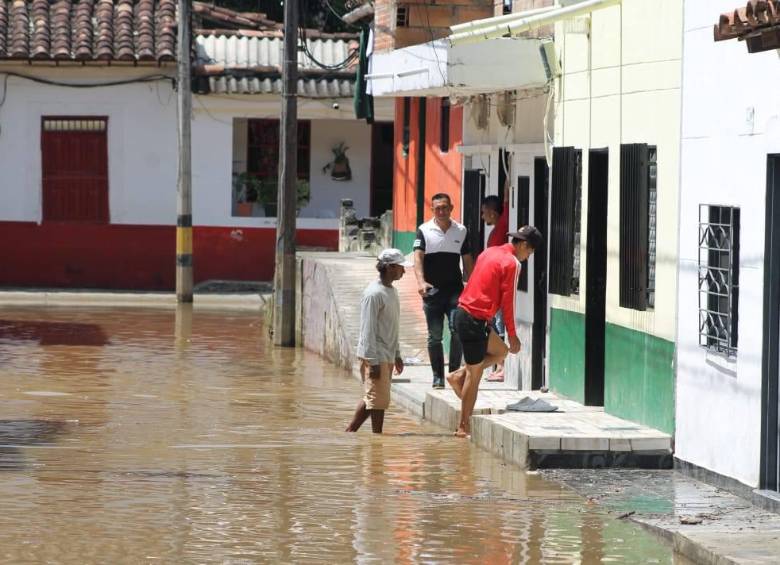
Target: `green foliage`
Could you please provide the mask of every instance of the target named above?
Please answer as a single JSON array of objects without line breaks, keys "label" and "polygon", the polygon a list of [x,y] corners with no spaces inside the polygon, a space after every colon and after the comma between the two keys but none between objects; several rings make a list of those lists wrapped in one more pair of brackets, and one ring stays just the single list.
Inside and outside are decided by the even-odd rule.
[{"label": "green foliage", "polygon": [[236,195],[238,202],[256,202],[259,196],[262,184],[261,180],[257,176],[248,172],[244,172],[239,174],[234,174],[233,181],[233,189]]},{"label": "green foliage", "polygon": [[[259,202],[266,204],[276,204],[278,197],[278,181],[275,179],[265,179],[261,184],[259,192]],[[310,200],[310,186],[309,181],[302,179],[298,179],[297,184],[296,207],[300,209],[306,206]]]}]

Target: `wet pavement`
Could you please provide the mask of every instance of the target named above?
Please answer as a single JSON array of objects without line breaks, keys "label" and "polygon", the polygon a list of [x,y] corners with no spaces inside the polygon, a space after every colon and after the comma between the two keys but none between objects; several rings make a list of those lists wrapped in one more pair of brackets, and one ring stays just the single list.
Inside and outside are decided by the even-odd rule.
[{"label": "wet pavement", "polygon": [[127,309],[4,308],[0,316],[0,562],[107,563],[401,562],[512,563],[674,563],[670,545],[559,484],[521,471],[468,443],[394,409],[387,415],[384,436],[372,436],[367,427],[356,434],[343,433],[360,393],[360,385],[346,372],[305,351],[272,348],[256,314]]}]

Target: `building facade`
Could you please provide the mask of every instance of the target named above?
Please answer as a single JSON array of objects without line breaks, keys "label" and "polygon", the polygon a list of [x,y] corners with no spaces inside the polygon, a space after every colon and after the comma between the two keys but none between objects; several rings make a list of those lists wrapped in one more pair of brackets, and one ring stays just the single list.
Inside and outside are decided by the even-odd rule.
[{"label": "building facade", "polygon": [[[689,0],[685,5],[680,233],[676,443],[676,457],[683,463],[752,488],[780,491],[778,480],[778,329],[780,274],[778,270],[780,211],[780,104],[777,97],[761,94],[780,90],[780,62],[776,56],[779,2],[737,4],[732,0]],[[713,23],[716,37],[727,41],[713,42]]]}]

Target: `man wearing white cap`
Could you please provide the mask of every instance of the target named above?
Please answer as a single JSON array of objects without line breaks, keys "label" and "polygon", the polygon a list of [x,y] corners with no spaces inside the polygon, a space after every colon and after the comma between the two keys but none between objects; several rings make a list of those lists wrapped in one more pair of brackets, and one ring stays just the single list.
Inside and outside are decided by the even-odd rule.
[{"label": "man wearing white cap", "polygon": [[384,414],[389,405],[392,373],[393,369],[399,374],[403,371],[404,365],[400,356],[399,341],[400,301],[393,283],[403,277],[406,267],[413,266],[406,259],[401,251],[392,248],[383,250],[379,255],[376,267],[380,277],[366,287],[361,300],[361,319],[357,353],[360,364],[361,377],[364,385],[364,397],[358,405],[354,416],[346,431],[356,432],[367,418],[371,415],[373,433],[382,433]]}]

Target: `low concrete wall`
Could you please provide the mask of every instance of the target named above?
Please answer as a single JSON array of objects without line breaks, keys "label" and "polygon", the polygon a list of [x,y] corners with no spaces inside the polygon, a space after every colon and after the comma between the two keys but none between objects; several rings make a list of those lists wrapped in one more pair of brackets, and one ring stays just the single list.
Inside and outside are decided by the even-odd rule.
[{"label": "low concrete wall", "polygon": [[345,326],[340,318],[339,306],[333,294],[327,270],[328,266],[312,258],[299,255],[298,262],[298,294],[296,303],[300,305],[297,323],[298,343],[305,348],[317,353],[329,361],[348,370],[352,370],[355,359],[355,351]]}]

